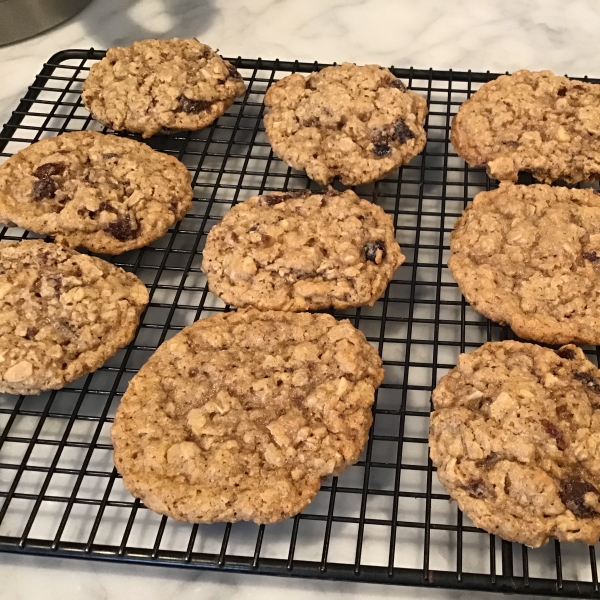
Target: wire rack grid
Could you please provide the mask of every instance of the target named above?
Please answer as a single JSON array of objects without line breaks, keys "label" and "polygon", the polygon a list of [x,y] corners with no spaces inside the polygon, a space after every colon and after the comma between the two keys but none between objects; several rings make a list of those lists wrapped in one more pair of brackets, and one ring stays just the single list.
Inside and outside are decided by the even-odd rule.
[{"label": "wire rack grid", "polygon": [[[392,69],[429,102],[428,141],[424,153],[383,181],[355,188],[358,194],[380,204],[393,219],[406,260],[376,305],[332,313],[360,328],[382,356],[386,375],[373,407],[374,421],[368,443],[359,463],[327,481],[304,513],[275,525],[261,526],[249,523],[200,525],[186,524],[154,514],[128,494],[114,468],[109,433],[113,415],[128,382],[159,344],[195,320],[229,309],[208,291],[200,266],[206,233],[233,204],[263,192],[316,187],[302,173],[292,170],[273,155],[262,126],[264,92],[274,81],[292,72],[311,72],[327,65],[232,58],[247,83],[247,93],[218,120],[201,131],[154,137],[146,143],[179,159],[190,169],[195,194],[193,209],[161,239],[140,250],[107,259],[142,278],[152,297],[134,341],[97,371],[57,391],[36,396],[0,395],[0,551],[291,576],[572,597],[600,597],[595,547],[554,542],[535,550],[505,542],[476,528],[450,501],[434,474],[427,447],[431,391],[441,376],[456,364],[459,353],[478,347],[486,341],[509,338],[511,332],[484,319],[467,305],[447,270],[449,235],[455,220],[475,193],[494,186],[482,169],[468,167],[453,151],[449,139],[451,119],[460,104],[495,74],[407,69]],[[90,66],[105,55],[99,51],[67,50],[54,55],[46,64],[0,134],[0,161],[39,139],[74,130],[93,129],[104,131],[82,106],[80,91]],[[1,228],[0,239],[24,239],[36,236],[18,228]]]}]

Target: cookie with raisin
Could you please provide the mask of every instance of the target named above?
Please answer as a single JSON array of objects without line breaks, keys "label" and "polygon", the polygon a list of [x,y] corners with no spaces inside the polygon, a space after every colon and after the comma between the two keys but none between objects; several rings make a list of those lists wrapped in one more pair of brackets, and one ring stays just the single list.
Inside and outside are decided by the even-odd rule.
[{"label": "cookie with raisin", "polygon": [[134,42],[131,46],[111,48],[102,60],[93,65],[83,87],[82,100],[95,119],[117,131],[125,130],[142,134],[143,137],[183,130],[197,130],[207,126],[225,112],[233,103],[236,98],[245,94],[245,85],[241,76],[235,67],[221,57],[208,46],[195,39],[175,39],[166,40],[151,39]]},{"label": "cookie with raisin", "polygon": [[233,207],[209,232],[203,254],[202,270],[206,273],[210,290],[228,303],[238,307],[252,306],[264,310],[289,310],[294,311],[315,310],[333,307],[337,309],[374,304],[384,291],[396,269],[405,259],[396,240],[393,222],[380,206],[359,198],[351,189],[339,194],[331,189],[321,193],[312,193],[308,190],[268,194],[254,197]]},{"label": "cookie with raisin", "polygon": [[511,75],[503,75],[484,85],[462,104],[452,123],[451,140],[455,150],[469,165],[486,167],[489,176],[504,181],[516,182],[520,171],[531,172],[538,181],[548,184],[560,179],[573,183],[600,179],[600,120],[598,116],[600,109],[600,85],[573,80],[545,71],[536,72],[521,70]]},{"label": "cookie with raisin", "polygon": [[15,394],[38,394],[42,391],[61,388],[68,383],[100,367],[105,361],[133,339],[142,313],[148,302],[148,293],[143,283],[134,275],[99,258],[81,254],[71,249],[41,240],[27,240],[20,242],[0,241],[0,392]]},{"label": "cookie with raisin", "polygon": [[496,190],[479,193],[457,221],[450,240],[451,255],[448,265],[461,291],[474,309],[492,320],[509,325],[519,337],[549,344],[579,343],[586,344],[600,344],[600,198],[594,190],[542,185],[516,185],[506,182]]},{"label": "cookie with raisin", "polygon": [[169,227],[181,219],[191,207],[193,194],[190,175],[186,167],[174,157],[153,150],[146,144],[125,138],[91,131],[79,131],[41,140],[20,151],[0,167],[0,218],[34,232],[53,236],[58,243],[75,248],[82,247],[98,253],[117,254],[144,246],[165,234]]},{"label": "cookie with raisin", "polygon": [[202,522],[251,520],[260,523],[273,523],[297,514],[313,500],[326,476],[339,474],[358,459],[368,439],[375,391],[385,376],[378,353],[348,320],[338,321],[331,315],[245,309],[201,319],[161,345],[130,383],[117,411],[111,432],[115,464],[126,488],[152,510],[183,521]]},{"label": "cookie with raisin", "polygon": [[436,467],[439,479],[451,497],[477,526],[504,539],[537,548],[553,537],[561,541],[581,541],[593,546],[600,537],[600,370],[574,345],[563,346],[557,351],[532,344],[505,341],[487,343],[471,353],[460,355],[458,365],[441,379],[432,396],[434,410],[431,415],[429,442],[431,459]]},{"label": "cookie with raisin", "polygon": [[265,104],[270,109],[264,119],[266,133],[275,154],[295,169],[305,170],[309,178],[323,185],[327,184],[337,177],[346,185],[356,185],[378,180],[409,161],[423,150],[426,142],[426,135],[423,125],[427,112],[426,100],[410,90],[387,69],[374,65],[358,66],[349,62],[307,75],[295,74],[286,77],[270,87],[265,96]]}]

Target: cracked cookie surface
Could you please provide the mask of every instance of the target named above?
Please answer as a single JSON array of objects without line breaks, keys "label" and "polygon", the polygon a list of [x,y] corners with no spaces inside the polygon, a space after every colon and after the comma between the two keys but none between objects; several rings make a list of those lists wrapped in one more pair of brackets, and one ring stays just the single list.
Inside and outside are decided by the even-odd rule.
[{"label": "cracked cookie surface", "polygon": [[411,91],[387,69],[375,65],[357,66],[348,62],[305,76],[295,73],[270,86],[265,96],[265,105],[270,109],[264,118],[266,133],[276,155],[294,168],[306,171],[308,177],[324,186],[338,176],[344,185],[356,185],[377,180],[409,161],[423,150],[427,139],[423,124],[427,111],[426,100]]},{"label": "cracked cookie surface", "polygon": [[27,240],[20,242],[0,242],[0,391],[15,394],[36,394],[48,389],[58,389],[81,376],[95,370],[133,338],[139,322],[139,317],[148,302],[148,294],[144,285],[136,276],[97,258],[77,253],[73,250],[39,240]]},{"label": "cracked cookie surface", "polygon": [[486,166],[489,176],[496,179],[517,182],[519,171],[529,171],[539,182],[550,183],[559,179],[573,183],[600,179],[600,85],[571,80],[548,71],[533,72],[522,70],[510,76],[505,75],[485,84],[461,106],[452,123],[451,141],[457,153],[471,166]]},{"label": "cracked cookie surface", "polygon": [[258,523],[274,523],[302,511],[318,491],[323,477],[337,473],[357,461],[368,437],[374,392],[384,378],[380,358],[361,333],[347,321],[337,321],[330,315],[248,309],[201,319],[163,344],[132,380],[117,411],[111,433],[114,446],[114,460],[126,488],[154,511],[190,522],[253,520]]},{"label": "cracked cookie surface", "polygon": [[587,359],[580,348],[569,344],[556,351],[531,344],[507,341],[488,343],[469,354],[460,355],[458,365],[442,378],[434,391],[429,440],[431,458],[437,469],[438,477],[450,495],[477,526],[504,539],[537,548],[553,537],[561,541],[582,541],[588,544],[597,544],[600,534],[600,371]]},{"label": "cracked cookie surface", "polygon": [[202,269],[207,274],[210,290],[228,303],[238,307],[253,306],[261,309],[303,311],[332,307],[340,309],[374,303],[382,294],[397,268],[405,260],[396,241],[392,220],[380,207],[360,198],[350,190],[343,193],[330,191],[315,195],[307,190],[257,196],[233,207],[209,233],[203,253]]},{"label": "cracked cookie surface", "polygon": [[82,97],[84,104],[94,118],[117,131],[126,130],[139,133],[144,137],[176,131],[201,129],[215,120],[231,106],[236,98],[245,94],[245,84],[235,67],[223,59],[208,46],[193,39],[176,39],[167,40],[152,39],[133,42],[132,46],[111,48],[103,59],[92,67],[83,87]]},{"label": "cracked cookie surface", "polygon": [[572,189],[542,185],[523,186],[504,183],[497,190],[479,193],[456,223],[450,242],[451,254],[448,265],[461,291],[474,309],[493,320],[510,326],[520,337],[546,343],[600,343],[600,195],[590,189]]},{"label": "cracked cookie surface", "polygon": [[192,206],[192,192],[190,175],[186,167],[175,158],[153,150],[145,144],[128,139],[91,131],[83,131],[64,134],[39,141],[20,151],[0,167],[0,215],[4,221],[11,221],[19,226],[41,234],[52,235],[58,243],[72,247],[85,247],[94,252],[116,254],[144,246],[165,234],[170,226],[182,218]]}]

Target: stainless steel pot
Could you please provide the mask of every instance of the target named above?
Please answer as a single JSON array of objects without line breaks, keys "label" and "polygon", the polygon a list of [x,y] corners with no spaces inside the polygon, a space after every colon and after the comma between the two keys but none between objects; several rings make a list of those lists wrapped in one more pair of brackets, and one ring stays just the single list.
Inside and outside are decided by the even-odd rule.
[{"label": "stainless steel pot", "polygon": [[84,8],[92,0],[0,0],[0,45],[11,43],[35,35],[52,27],[70,18]]}]

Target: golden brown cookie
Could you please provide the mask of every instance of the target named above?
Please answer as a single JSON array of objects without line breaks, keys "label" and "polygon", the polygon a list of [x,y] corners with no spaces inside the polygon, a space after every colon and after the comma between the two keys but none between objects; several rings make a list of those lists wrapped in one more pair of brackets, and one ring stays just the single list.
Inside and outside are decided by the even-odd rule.
[{"label": "golden brown cookie", "polygon": [[136,276],[97,258],[81,254],[67,248],[38,240],[27,240],[20,242],[0,241],[0,392],[19,394],[37,394],[44,390],[58,389],[81,376],[97,369],[110,357],[134,338],[140,315],[148,303],[148,293],[144,285]]},{"label": "golden brown cookie", "polygon": [[0,216],[3,222],[9,221],[37,233],[54,236],[57,242],[74,248],[83,247],[98,253],[117,254],[144,246],[165,234],[170,226],[182,218],[191,207],[193,193],[187,168],[174,157],[153,150],[145,144],[121,137],[90,131],[79,131],[41,140],[18,152],[0,167]]},{"label": "golden brown cookie", "polygon": [[462,354],[456,367],[441,379],[434,391],[429,441],[431,457],[440,480],[450,495],[477,526],[506,540],[537,547],[554,537],[561,541],[582,541],[588,544],[597,544],[600,534],[600,372],[576,346],[568,345],[556,351],[536,345],[507,341],[488,343],[469,354]]},{"label": "golden brown cookie", "polygon": [[358,66],[348,62],[306,76],[294,74],[284,78],[269,88],[265,96],[265,105],[270,109],[264,119],[266,133],[276,155],[294,168],[306,171],[308,177],[324,186],[338,176],[344,185],[356,185],[377,180],[409,161],[423,150],[427,139],[423,124],[427,111],[426,100],[408,89],[387,69],[374,65]]},{"label": "golden brown cookie", "polygon": [[252,309],[212,316],[192,324],[162,345],[132,380],[117,411],[111,433],[116,467],[126,488],[154,511],[185,521],[200,522],[252,520],[258,523],[274,523],[302,511],[311,501],[326,476],[339,473],[357,460],[368,438],[374,392],[384,378],[380,358],[361,333],[347,321],[338,321],[326,314],[259,311]]},{"label": "golden brown cookie", "polygon": [[395,238],[394,226],[390,218],[380,207],[360,198],[350,190],[340,194],[332,190],[316,194],[306,190],[256,196],[233,207],[209,233],[203,253],[202,269],[207,275],[210,290],[226,302],[238,307],[252,306],[265,310],[316,310],[331,307],[340,309],[368,304],[372,306],[382,294],[397,268],[405,259]]},{"label": "golden brown cookie", "polygon": [[472,166],[486,166],[489,176],[500,180],[517,181],[519,171],[529,171],[539,181],[549,183],[559,179],[574,183],[600,179],[600,85],[571,80],[548,71],[533,72],[522,69],[510,76],[504,75],[483,85],[470,99],[463,103],[453,120],[451,140],[456,152]]},{"label": "golden brown cookie", "polygon": [[542,185],[523,186],[504,183],[497,190],[479,193],[456,223],[451,238],[451,257],[448,264],[460,289],[474,309],[493,320],[510,326],[520,337],[546,343],[579,343],[600,344],[600,195],[590,189],[572,189]]},{"label": "golden brown cookie", "polygon": [[194,39],[176,39],[166,40],[149,39],[135,42],[130,46],[109,49],[104,59],[92,66],[89,75],[84,83],[82,96],[84,104],[97,120],[117,131],[126,130],[139,133],[144,137],[181,130],[196,130],[205,127],[225,112],[237,97],[245,94],[245,84],[235,67],[223,59],[208,46]]}]

